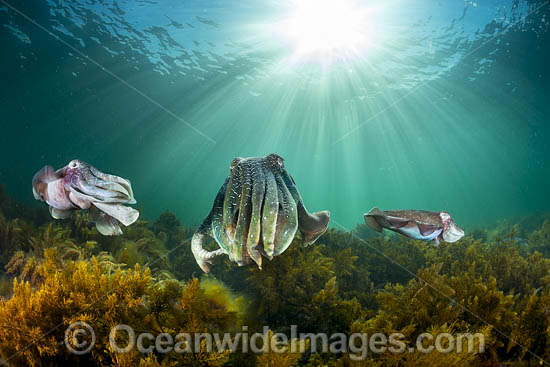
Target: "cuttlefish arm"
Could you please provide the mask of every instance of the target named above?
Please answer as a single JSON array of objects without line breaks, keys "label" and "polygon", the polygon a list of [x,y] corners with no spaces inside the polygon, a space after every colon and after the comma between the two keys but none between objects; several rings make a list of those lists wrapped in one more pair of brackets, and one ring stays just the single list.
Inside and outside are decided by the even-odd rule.
[{"label": "cuttlefish arm", "polygon": [[64,219],[68,218],[72,215],[73,211],[74,210],[65,210],[57,209],[51,206],[49,206],[49,211],[51,216],[55,219]]},{"label": "cuttlefish arm", "polygon": [[223,203],[229,181],[229,177],[219,190],[214,202],[213,208],[194,234],[191,243],[191,249],[197,263],[202,270],[207,274],[210,270],[209,264],[212,264],[213,259],[218,256],[229,253],[229,251],[223,248],[213,251],[209,251],[203,248],[203,243],[206,236],[210,236],[216,239],[219,246],[227,247],[228,240],[226,232],[223,226]]},{"label": "cuttlefish arm", "polygon": [[134,208],[121,205],[117,204],[112,204],[97,202],[95,202],[92,204],[106,214],[114,218],[124,225],[128,226],[132,224],[137,220],[139,216],[139,212]]},{"label": "cuttlefish arm", "polygon": [[220,247],[227,253],[229,252],[229,239],[228,234],[224,227],[223,222],[224,199],[225,195],[228,185],[230,179],[227,177],[222,186],[219,190],[215,199],[212,209],[208,216],[204,221],[205,225],[208,225],[210,229],[205,230],[208,234],[212,233],[212,236],[216,241]]},{"label": "cuttlefish arm", "polygon": [[278,190],[278,199],[280,203],[280,208],[277,217],[277,229],[275,239],[276,247],[273,256],[277,256],[284,252],[290,245],[295,236],[298,226],[298,222],[297,205],[295,201],[280,175],[276,175],[276,178]]},{"label": "cuttlefish arm", "polygon": [[72,187],[69,186],[69,198],[71,202],[79,208],[85,210],[90,208],[91,204],[91,202],[93,198],[86,196],[86,195],[79,192]]},{"label": "cuttlefish arm", "polygon": [[258,248],[261,236],[262,209],[266,189],[265,174],[263,169],[260,168],[254,171],[252,179],[253,180],[252,185],[251,202],[252,208],[247,244],[248,251],[250,257],[258,266],[261,270],[262,264],[262,256]]},{"label": "cuttlefish arm", "polygon": [[447,242],[452,243],[457,241],[464,236],[464,231],[455,225],[443,231],[442,235],[443,239]]},{"label": "cuttlefish arm", "polygon": [[119,222],[113,217],[103,212],[99,209],[94,206],[90,206],[89,210],[92,221],[94,222],[99,233],[106,236],[117,236],[122,234]]},{"label": "cuttlefish arm", "polygon": [[447,212],[441,212],[440,215],[443,225],[443,231],[441,235],[446,242],[452,243],[457,241],[465,235],[464,231],[459,227],[458,227],[454,221]]},{"label": "cuttlefish arm", "polygon": [[[110,203],[127,204],[132,204],[136,203],[131,186],[129,181],[118,176],[103,173],[92,166],[80,160],[73,160],[67,166],[62,169],[63,179],[66,190],[72,192],[74,197],[81,201]],[[82,205],[77,204],[81,209]]]},{"label": "cuttlefish arm", "polygon": [[97,185],[102,188],[111,191],[115,191],[120,193],[126,196],[128,201],[126,202],[129,204],[134,204],[136,203],[132,189],[130,180],[114,175],[104,173],[98,170],[94,167],[90,165],[90,172],[96,177],[100,179]]},{"label": "cuttlefish arm", "polygon": [[110,182],[106,182],[97,178],[93,176],[78,180],[75,185],[72,181],[69,186],[71,190],[75,192],[85,200],[91,201],[108,203],[131,204],[136,202],[134,198],[119,184]]},{"label": "cuttlefish arm", "polygon": [[235,238],[236,227],[238,219],[241,200],[241,195],[242,191],[241,184],[241,173],[238,164],[242,158],[235,158],[231,164],[229,178],[225,191],[223,193],[219,192],[219,194],[223,195],[222,214],[222,227],[226,237],[227,237],[226,249],[230,260],[234,261],[233,249],[237,246]]},{"label": "cuttlefish arm", "polygon": [[284,168],[282,170],[281,175],[285,184],[297,205],[298,223],[298,227],[302,235],[304,245],[308,245],[312,244],[327,230],[330,219],[330,212],[325,210],[313,213],[308,212],[304,204],[301,196],[293,179]]},{"label": "cuttlefish arm", "polygon": [[273,257],[275,249],[275,238],[279,205],[278,191],[275,176],[270,170],[265,170],[265,179],[266,185],[263,210],[262,213],[262,230],[263,250],[267,258],[271,260]]},{"label": "cuttlefish arm", "polygon": [[233,256],[233,260],[240,266],[248,264],[250,256],[248,249],[248,234],[251,218],[252,207],[251,203],[251,199],[253,187],[252,180],[253,164],[249,159],[239,164],[240,174],[241,178],[240,183],[240,200],[237,221],[235,229],[235,244],[232,248]]}]

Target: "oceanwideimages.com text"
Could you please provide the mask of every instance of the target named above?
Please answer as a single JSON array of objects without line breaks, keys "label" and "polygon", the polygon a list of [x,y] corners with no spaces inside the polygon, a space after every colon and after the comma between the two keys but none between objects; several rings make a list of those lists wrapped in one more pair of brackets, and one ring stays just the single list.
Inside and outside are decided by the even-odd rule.
[{"label": "oceanwideimages.com text", "polygon": [[[329,334],[321,333],[299,333],[297,324],[291,326],[290,338],[286,333],[272,333],[266,325],[261,332],[250,333],[247,326],[243,326],[240,332],[232,333],[180,333],[173,335],[169,333],[160,333],[156,335],[149,333],[137,333],[130,325],[120,324],[111,329],[109,336],[109,345],[116,353],[123,354],[135,350],[145,354],[154,352],[163,354],[172,353],[236,352],[261,354],[266,353],[304,353],[307,349],[314,353],[330,353],[337,354],[348,353],[351,360],[358,361],[366,359],[369,354],[394,353],[411,353],[417,351],[421,353],[483,353],[485,349],[485,336],[480,333],[473,334],[469,333],[440,333],[436,335],[429,333],[420,333],[414,341],[407,340],[403,333],[392,333],[387,335],[383,333],[354,333],[350,334],[340,333]],[[65,332],[65,344],[71,353],[81,355],[91,352],[96,341],[94,329],[87,323],[77,322],[70,325]]]}]

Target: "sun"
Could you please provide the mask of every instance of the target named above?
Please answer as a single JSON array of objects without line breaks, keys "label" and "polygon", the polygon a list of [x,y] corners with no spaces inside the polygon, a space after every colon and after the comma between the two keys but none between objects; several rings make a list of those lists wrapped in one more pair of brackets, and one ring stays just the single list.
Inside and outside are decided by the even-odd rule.
[{"label": "sun", "polygon": [[359,55],[368,44],[369,36],[368,8],[360,6],[355,0],[294,0],[286,18],[281,24],[283,35],[289,40],[293,47],[293,59],[304,59],[315,58],[324,62],[329,62],[335,59],[345,59],[355,55]]}]

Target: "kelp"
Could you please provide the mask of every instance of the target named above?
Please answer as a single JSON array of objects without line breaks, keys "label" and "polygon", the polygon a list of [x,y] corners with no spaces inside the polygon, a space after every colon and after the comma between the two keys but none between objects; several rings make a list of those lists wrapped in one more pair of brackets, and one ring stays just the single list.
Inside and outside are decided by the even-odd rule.
[{"label": "kelp", "polygon": [[24,234],[26,228],[25,223],[21,222],[18,218],[9,219],[4,216],[0,209],[0,269],[4,267],[12,255],[17,251],[24,247],[25,238]]},{"label": "kelp", "polygon": [[[240,324],[243,312],[237,307],[238,303],[225,289],[218,287],[215,293],[209,291],[211,284],[201,284],[196,278],[185,284],[174,280],[164,282],[154,282],[148,269],[143,269],[138,265],[126,271],[119,269],[110,275],[95,257],[88,261],[67,262],[61,265],[57,261],[55,251],[47,250],[45,262],[38,268],[43,282],[34,289],[26,282],[14,281],[12,298],[0,301],[0,358],[13,366],[95,365],[118,366],[155,365],[220,365],[228,359],[227,353],[206,352],[205,345],[198,353],[142,355],[136,352],[125,354],[116,354],[109,343],[110,329],[119,324],[128,324],[140,333],[149,332],[155,336],[165,332],[177,333],[185,331],[189,333],[227,330]],[[85,322],[93,327],[97,338],[95,346],[86,356],[77,356],[70,353],[63,343],[65,329],[74,322]],[[121,339],[116,342],[125,345]]]},{"label": "kelp", "polygon": [[531,234],[528,239],[529,248],[533,251],[537,251],[541,253],[546,257],[550,257],[550,220],[548,220],[543,223],[541,227],[533,232]]},{"label": "kelp", "polygon": [[274,334],[272,330],[268,330],[267,335],[267,339],[270,345],[265,347],[265,351],[257,357],[256,364],[257,367],[287,367],[296,366],[302,357],[301,351],[307,350],[309,346],[309,340],[305,339],[301,340],[294,338],[290,340],[286,339],[284,340],[276,334]]},{"label": "kelp", "polygon": [[347,331],[351,319],[360,318],[363,311],[360,304],[354,299],[344,301],[339,294],[334,260],[323,255],[321,251],[321,246],[302,247],[298,244],[294,244],[283,254],[275,258],[263,266],[263,270],[251,269],[247,280],[254,291],[257,301],[256,308],[258,317],[272,327],[287,328],[294,323],[306,332],[326,332]]},{"label": "kelp", "polygon": [[[298,237],[286,252],[263,264],[263,269],[236,266],[225,258],[218,258],[212,274],[199,280],[194,276],[202,275],[189,248],[194,228],[184,227],[173,213],[165,212],[152,222],[142,220],[127,228],[121,237],[103,237],[90,222],[87,212],[78,212],[62,222],[44,218],[40,210],[28,209],[0,191],[0,233],[0,357],[12,366],[96,365],[101,366],[370,366],[518,366],[541,365],[541,360],[550,360],[550,220],[533,227],[532,221],[503,221],[492,227],[480,228],[453,244],[443,243],[439,246],[394,235],[379,235],[360,224],[350,233],[330,229],[312,246],[304,247]],[[290,327],[296,324],[301,333],[402,333],[407,348],[415,347],[416,338],[423,332],[458,334],[479,333],[485,335],[485,353],[422,353],[414,348],[404,353],[369,353],[365,360],[355,361],[350,350],[334,354],[312,352],[279,354],[268,351],[259,355],[223,352],[208,352],[204,340],[198,353],[115,353],[108,344],[109,329],[119,323],[126,323],[140,332],[176,334],[180,332],[238,332],[247,324],[249,333],[261,332],[264,325],[269,326],[270,334],[283,333],[290,337]],[[65,328],[76,320],[92,324],[98,336],[97,346],[88,354],[80,357],[69,354],[63,342]]]}]

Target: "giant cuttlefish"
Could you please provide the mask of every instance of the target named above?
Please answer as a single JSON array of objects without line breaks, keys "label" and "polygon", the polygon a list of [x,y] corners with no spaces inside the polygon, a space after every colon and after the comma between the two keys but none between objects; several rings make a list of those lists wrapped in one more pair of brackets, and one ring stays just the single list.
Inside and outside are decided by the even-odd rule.
[{"label": "giant cuttlefish", "polygon": [[[312,243],[325,232],[328,226],[330,215],[328,211],[309,213],[306,209],[293,179],[285,169],[283,158],[275,154],[271,154],[266,157],[244,158],[236,158],[232,161],[229,174],[214,200],[213,208],[194,234],[192,240],[192,251],[198,264],[204,272],[209,272],[209,265],[214,257],[225,254],[240,266],[247,264],[252,260],[261,268],[262,262],[262,255],[270,259],[284,252],[292,242],[299,228],[304,244]],[[215,239],[220,249],[213,251],[206,251],[202,245],[206,235]]]},{"label": "giant cuttlefish", "polygon": [[433,241],[437,244],[439,244],[440,239],[453,243],[464,236],[464,231],[458,227],[447,211],[433,212],[421,210],[393,210],[383,211],[375,207],[364,215],[366,224],[378,232],[382,232],[382,227],[414,239]]},{"label": "giant cuttlefish", "polygon": [[34,175],[32,183],[34,198],[48,203],[51,216],[56,219],[68,218],[74,210],[88,209],[98,231],[104,235],[118,235],[122,233],[119,223],[128,226],[135,222],[139,216],[139,211],[122,204],[136,204],[133,194],[130,181],[120,177],[103,173],[92,166],[80,160],[72,160],[68,165],[56,171],[50,166],[45,166]]}]

